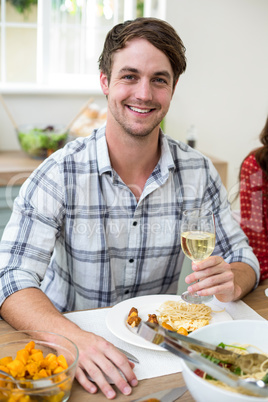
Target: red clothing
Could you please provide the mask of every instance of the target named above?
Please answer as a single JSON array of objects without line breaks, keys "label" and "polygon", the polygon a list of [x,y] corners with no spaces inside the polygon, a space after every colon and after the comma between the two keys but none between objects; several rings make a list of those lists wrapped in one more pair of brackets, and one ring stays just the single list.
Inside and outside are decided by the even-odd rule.
[{"label": "red clothing", "polygon": [[261,280],[268,278],[268,210],[268,180],[258,164],[257,163],[254,155],[250,155],[244,161],[241,168],[240,198],[241,218],[241,226],[249,240],[249,243],[260,263],[261,275]]}]

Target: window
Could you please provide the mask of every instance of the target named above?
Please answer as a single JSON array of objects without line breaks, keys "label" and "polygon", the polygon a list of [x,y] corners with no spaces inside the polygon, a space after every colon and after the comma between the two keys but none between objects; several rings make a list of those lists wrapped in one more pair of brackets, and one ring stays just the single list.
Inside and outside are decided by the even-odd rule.
[{"label": "window", "polygon": [[98,74],[98,60],[106,34],[114,25],[127,19],[132,19],[138,16],[153,16],[158,18],[165,19],[165,0],[33,0],[30,9],[20,14],[12,3],[21,3],[17,0],[0,0],[0,84],[1,88],[24,88],[55,89],[60,88],[92,90],[99,88],[99,84],[96,78]]}]

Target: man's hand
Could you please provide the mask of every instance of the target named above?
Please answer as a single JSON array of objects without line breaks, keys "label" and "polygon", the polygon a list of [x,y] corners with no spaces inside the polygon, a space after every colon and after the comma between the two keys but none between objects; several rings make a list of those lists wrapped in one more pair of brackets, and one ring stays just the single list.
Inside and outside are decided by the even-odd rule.
[{"label": "man's hand", "polygon": [[[195,292],[201,296],[215,295],[219,301],[226,302],[232,301],[240,299],[250,291],[252,290],[255,284],[256,278],[254,270],[247,264],[240,262],[232,263],[230,264],[224,261],[222,257],[216,256],[211,256],[203,261],[196,263],[192,262],[192,268],[194,272],[189,275],[185,278],[185,283],[192,284],[188,287],[188,291],[192,293]],[[191,283],[199,280],[200,281],[193,284]]]},{"label": "man's hand", "polygon": [[133,371],[134,364],[128,361],[125,355],[119,352],[117,348],[103,338],[91,333],[85,332],[85,334],[76,340],[80,355],[79,360],[79,364],[76,375],[76,378],[81,385],[90,393],[97,393],[97,385],[108,399],[113,399],[116,395],[116,393],[109,383],[113,383],[125,395],[129,395],[131,392],[131,386],[135,386],[138,384],[137,379]]}]

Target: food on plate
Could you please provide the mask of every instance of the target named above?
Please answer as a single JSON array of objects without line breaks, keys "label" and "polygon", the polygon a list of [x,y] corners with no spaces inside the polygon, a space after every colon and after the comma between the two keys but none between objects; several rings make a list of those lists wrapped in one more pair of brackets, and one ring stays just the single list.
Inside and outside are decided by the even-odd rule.
[{"label": "food on plate", "polygon": [[[61,376],[61,384],[58,389],[58,393],[51,395],[52,396],[47,395],[45,400],[51,402],[61,402],[65,394],[63,381],[66,379],[66,374],[62,372],[68,368],[67,361],[63,355],[58,356],[53,353],[49,353],[44,357],[42,350],[35,348],[35,341],[31,341],[22,349],[18,350],[14,359],[10,356],[7,356],[0,359],[0,369],[8,374],[11,374],[14,378],[20,382],[20,386],[25,389],[25,391],[16,387],[14,382],[10,382],[9,377],[2,374],[0,376],[0,401],[16,402],[27,402],[36,401],[35,397],[33,399],[28,395],[24,395],[28,387],[33,387],[32,383],[27,382],[27,380],[41,380],[47,378],[53,386],[53,376],[50,380],[48,377],[58,374]],[[12,392],[12,396],[7,400],[6,397],[5,388]],[[60,381],[58,377],[56,381]]]},{"label": "food on plate", "polygon": [[148,318],[147,322],[154,323],[154,324],[158,324],[158,320],[156,314],[148,314]]},{"label": "food on plate", "polygon": [[178,301],[166,301],[160,305],[158,309],[158,313],[157,317],[160,324],[165,328],[170,330],[183,332],[183,327],[188,333],[209,324],[211,318],[212,308],[204,304],[195,304],[185,303]]},{"label": "food on plate", "polygon": [[127,324],[131,326],[132,328],[137,327],[138,327],[141,321],[141,319],[138,314],[138,310],[134,307],[133,306],[129,312],[127,319]]},{"label": "food on plate", "polygon": [[[225,356],[224,360],[220,359],[212,350],[210,354],[201,354],[216,364],[234,373],[243,379],[250,378],[264,381],[268,386],[268,354],[261,351],[262,354],[267,355],[267,360],[260,364],[256,368],[256,372],[250,374],[246,374],[247,368],[242,365],[238,366],[233,363],[229,355]],[[250,395],[252,394],[246,390],[242,388],[233,388],[226,384],[210,376],[200,369],[196,369],[194,373],[212,384],[222,388],[229,391]],[[225,348],[239,354],[248,354],[248,348],[254,345],[225,345],[224,343],[220,343],[218,346]],[[255,363],[249,359],[247,362],[247,367],[251,366]],[[260,351],[257,347],[255,348]]]},{"label": "food on plate", "polygon": [[165,322],[162,322],[161,325],[162,327],[170,331],[174,331],[174,328]]},{"label": "food on plate", "polygon": [[66,144],[68,137],[68,131],[63,127],[48,125],[50,126],[41,127],[27,126],[19,128],[18,137],[21,147],[28,155],[32,157],[37,158],[43,159],[51,155],[52,153],[61,148]]},{"label": "food on plate", "polygon": [[170,331],[176,332],[183,335],[187,336],[189,334],[187,330],[183,327],[181,327],[177,330],[175,329],[171,326],[165,322],[161,323],[161,326],[166,329]]},{"label": "food on plate", "polygon": [[187,330],[183,327],[181,327],[177,330],[177,334],[178,333],[182,335],[187,336],[189,334]]},{"label": "food on plate", "polygon": [[[175,331],[186,336],[191,332],[208,324],[211,319],[212,308],[204,304],[191,304],[178,301],[172,301],[168,300],[160,305],[157,311],[159,314],[148,314],[147,322],[158,324],[170,331]],[[132,307],[127,318],[127,324],[133,328],[138,327],[142,319],[139,317],[137,308]]]}]

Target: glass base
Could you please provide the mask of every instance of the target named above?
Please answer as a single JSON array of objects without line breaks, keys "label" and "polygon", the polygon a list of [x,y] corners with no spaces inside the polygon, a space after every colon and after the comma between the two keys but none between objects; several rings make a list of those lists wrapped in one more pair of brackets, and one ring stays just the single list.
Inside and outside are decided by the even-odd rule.
[{"label": "glass base", "polygon": [[213,299],[213,296],[201,296],[196,293],[191,293],[187,291],[181,295],[182,300],[188,303],[195,304],[207,303]]}]

